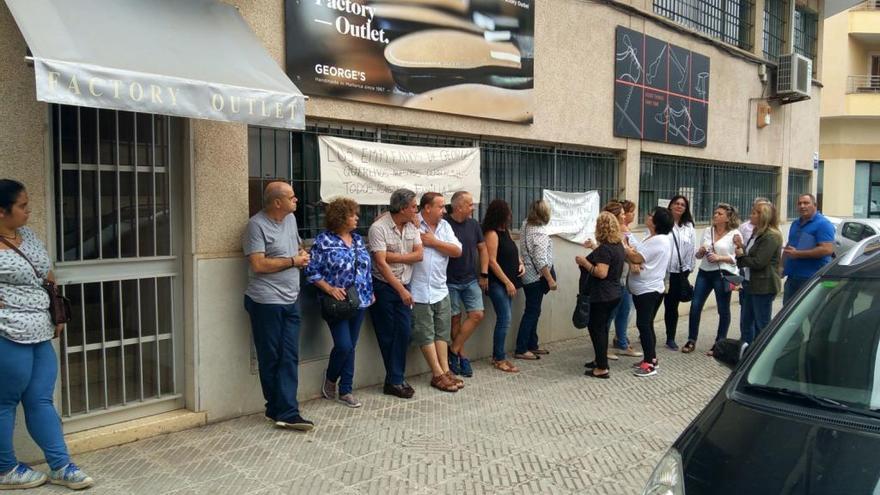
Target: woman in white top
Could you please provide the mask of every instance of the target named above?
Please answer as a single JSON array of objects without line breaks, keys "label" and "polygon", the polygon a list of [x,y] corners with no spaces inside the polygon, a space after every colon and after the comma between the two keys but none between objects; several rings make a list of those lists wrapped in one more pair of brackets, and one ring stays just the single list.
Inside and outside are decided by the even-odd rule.
[{"label": "woman in white top", "polygon": [[675,195],[670,201],[669,208],[673,216],[674,224],[671,234],[672,250],[669,271],[669,290],[664,297],[664,318],[666,330],[666,347],[672,350],[678,350],[678,346],[675,341],[676,330],[678,323],[678,310],[680,301],[681,287],[687,280],[694,267],[696,246],[696,233],[688,199],[682,195]]},{"label": "woman in white top", "polygon": [[689,331],[688,340],[681,352],[689,353],[693,351],[698,337],[701,312],[710,293],[714,290],[719,318],[717,334],[715,341],[726,338],[731,318],[730,306],[732,289],[723,274],[736,275],[738,271],[735,258],[736,243],[733,238],[739,238],[741,243],[741,235],[737,228],[740,222],[735,207],[725,203],[719,203],[714,211],[712,225],[704,231],[701,244],[696,253],[696,258],[701,260],[689,316]]},{"label": "woman in white top", "polygon": [[665,288],[665,279],[671,255],[671,241],[669,235],[673,225],[672,215],[667,208],[658,207],[644,219],[650,235],[636,246],[628,246],[627,251],[628,261],[642,265],[639,271],[631,271],[628,280],[628,287],[632,295],[636,313],[636,324],[645,357],[634,373],[638,376],[650,376],[656,374],[657,361],[656,356],[656,336],[654,330],[654,319],[662,301]]}]

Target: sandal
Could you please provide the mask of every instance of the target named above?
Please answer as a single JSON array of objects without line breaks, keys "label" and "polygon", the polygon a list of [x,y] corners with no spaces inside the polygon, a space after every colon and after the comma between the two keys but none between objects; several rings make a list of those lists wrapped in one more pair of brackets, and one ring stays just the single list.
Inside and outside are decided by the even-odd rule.
[{"label": "sandal", "polygon": [[539,349],[534,349],[529,352],[531,352],[536,355],[545,355],[549,354],[549,351],[545,349],[537,348]]},{"label": "sandal", "polygon": [[595,373],[595,369],[591,370],[587,370],[584,374],[589,377],[600,379],[609,379],[610,377],[610,371],[606,371],[606,372],[601,374],[597,374]]},{"label": "sandal", "polygon": [[518,373],[520,370],[507,360],[497,361],[493,360],[492,363],[495,368],[501,371],[509,373]]},{"label": "sandal", "polygon": [[684,353],[690,353],[694,351],[695,349],[695,342],[690,340],[682,347],[681,352]]},{"label": "sandal", "polygon": [[514,358],[516,359],[531,360],[537,360],[541,359],[540,356],[536,355],[535,353],[531,351],[527,351],[526,353],[520,353],[514,354]]},{"label": "sandal", "polygon": [[595,361],[591,361],[584,364],[584,366],[585,368],[592,369],[596,368],[597,366]]}]

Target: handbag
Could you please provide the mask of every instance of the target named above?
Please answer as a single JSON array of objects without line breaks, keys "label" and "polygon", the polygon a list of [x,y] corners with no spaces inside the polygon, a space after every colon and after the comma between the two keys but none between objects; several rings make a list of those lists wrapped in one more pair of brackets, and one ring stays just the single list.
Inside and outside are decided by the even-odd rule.
[{"label": "handbag", "polygon": [[322,317],[330,324],[349,319],[355,316],[360,307],[361,302],[359,295],[355,286],[351,286],[346,289],[346,297],[341,301],[321,291],[321,296],[320,300]]},{"label": "handbag", "polygon": [[[670,279],[676,279],[677,281],[678,293],[674,295],[679,302],[689,302],[693,299],[694,289],[688,278],[690,272],[682,271],[678,273],[670,273]],[[679,262],[679,268],[681,271],[683,267],[682,262],[679,245],[677,238],[674,233],[672,233],[675,244]]]},{"label": "handbag", "polygon": [[[547,279],[542,276],[540,279],[541,287],[544,294],[548,294],[550,291],[550,287]],[[557,280],[557,276],[555,271],[555,267],[551,265],[550,270],[551,275],[554,280]]]},{"label": "handbag", "polygon": [[48,279],[43,279],[34,265],[28,257],[13,244],[5,238],[0,237],[0,240],[28,262],[38,279],[42,279],[42,287],[47,293],[49,297],[49,303],[48,310],[52,323],[56,325],[60,324],[64,324],[70,321],[72,313],[70,300],[61,294],[56,284]]},{"label": "handbag", "polygon": [[[744,279],[741,275],[730,272],[720,268],[720,263],[715,263],[719,265],[719,271],[723,283],[722,285],[725,292],[731,292],[737,289],[742,283]],[[712,249],[714,253],[714,235],[713,233],[712,244]]]},{"label": "handbag", "polygon": [[579,292],[576,297],[576,302],[572,316],[572,322],[575,328],[580,329],[586,328],[588,324],[590,311],[590,296],[589,292],[590,284],[590,273],[582,267],[580,267]]}]

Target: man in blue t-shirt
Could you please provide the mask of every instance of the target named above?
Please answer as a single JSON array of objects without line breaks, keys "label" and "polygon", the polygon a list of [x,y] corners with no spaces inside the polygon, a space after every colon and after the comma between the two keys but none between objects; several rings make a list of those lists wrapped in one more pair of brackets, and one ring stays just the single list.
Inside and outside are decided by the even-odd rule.
[{"label": "man in blue t-shirt", "polygon": [[783,275],[787,277],[784,285],[783,306],[787,304],[804,284],[820,269],[831,261],[835,231],[834,226],[818,211],[815,197],[811,194],[801,194],[798,199],[797,205],[800,216],[799,220],[792,223],[789,231],[788,242],[783,250],[784,268]]}]

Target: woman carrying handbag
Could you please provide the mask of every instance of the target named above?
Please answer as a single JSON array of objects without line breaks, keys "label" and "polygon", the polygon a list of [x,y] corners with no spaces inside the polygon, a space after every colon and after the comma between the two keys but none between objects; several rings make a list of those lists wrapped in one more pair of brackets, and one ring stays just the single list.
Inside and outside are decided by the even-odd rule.
[{"label": "woman carrying handbag", "polygon": [[696,235],[688,199],[682,195],[676,195],[670,201],[669,208],[674,221],[673,229],[670,236],[673,243],[673,251],[669,269],[669,288],[664,297],[664,320],[666,331],[666,348],[676,351],[679,349],[675,340],[678,321],[679,303],[692,301],[693,295],[693,289],[688,278],[694,267],[696,239]]},{"label": "woman carrying handbag", "polygon": [[[60,419],[53,404],[54,388],[58,371],[58,361],[51,341],[63,331],[64,323],[54,324],[49,311],[50,295],[44,286],[46,280],[54,282],[49,255],[35,233],[25,226],[30,213],[27,193],[22,183],[2,178],[0,182],[0,306],[0,489],[19,489],[36,487],[48,482],[76,489],[92,486],[95,482],[71,461],[65,443]],[[43,452],[50,469],[48,476],[16,460],[13,444],[16,409],[19,404],[23,406],[28,432]]]},{"label": "woman carrying handbag", "polygon": [[363,238],[353,230],[357,229],[359,205],[349,198],[338,198],[329,203],[325,210],[325,231],[318,234],[310,252],[310,261],[305,270],[306,279],[322,292],[322,315],[328,323],[334,342],[328,363],[322,388],[322,396],[329,400],[337,400],[348,407],[357,408],[363,404],[352,395],[355,357],[355,350],[366,310],[374,301],[371,271],[371,259]]}]

